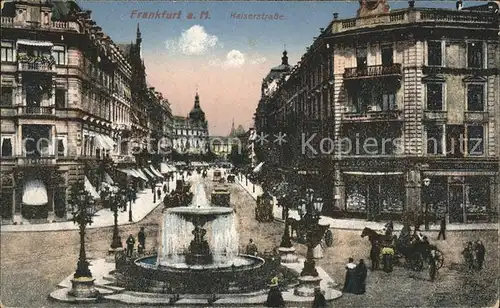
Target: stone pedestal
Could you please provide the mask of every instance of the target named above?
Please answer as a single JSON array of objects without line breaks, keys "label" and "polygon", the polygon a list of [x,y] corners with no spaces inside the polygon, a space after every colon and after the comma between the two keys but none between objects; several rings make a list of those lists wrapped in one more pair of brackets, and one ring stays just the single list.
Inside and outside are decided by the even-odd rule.
[{"label": "stone pedestal", "polygon": [[299,277],[299,285],[295,288],[294,293],[296,296],[309,297],[314,297],[314,292],[315,288],[320,286],[320,283],[322,279],[318,275],[317,277],[311,276],[303,276]]},{"label": "stone pedestal", "polygon": [[17,225],[22,225],[23,223],[23,219],[21,214],[17,213],[13,215],[13,223]]},{"label": "stone pedestal", "polygon": [[51,212],[48,212],[47,222],[51,223],[56,222],[56,217],[54,212],[50,211]]},{"label": "stone pedestal", "polygon": [[315,259],[319,259],[323,258],[323,250],[320,244],[318,244],[315,248],[314,246],[313,253],[313,258]]},{"label": "stone pedestal", "polygon": [[81,277],[79,278],[75,278],[71,279],[72,285],[72,289],[68,293],[68,295],[78,298],[95,298],[99,297],[99,291],[95,288],[94,283],[95,279],[91,277]]},{"label": "stone pedestal", "polygon": [[114,263],[116,259],[116,255],[119,253],[123,252],[125,250],[121,247],[117,247],[119,248],[109,248],[108,250],[108,254],[106,257],[106,262],[110,263]]},{"label": "stone pedestal", "polygon": [[278,249],[280,256],[281,262],[284,263],[297,263],[298,261],[298,257],[294,254],[295,252],[295,248],[293,247],[279,247]]}]

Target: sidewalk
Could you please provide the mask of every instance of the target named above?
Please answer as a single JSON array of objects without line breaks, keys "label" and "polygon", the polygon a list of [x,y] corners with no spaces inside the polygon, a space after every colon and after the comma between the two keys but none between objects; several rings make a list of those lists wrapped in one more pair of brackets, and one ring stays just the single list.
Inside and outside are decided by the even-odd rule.
[{"label": "sidewalk", "polygon": [[[330,228],[334,229],[353,230],[362,230],[366,227],[375,230],[383,230],[386,222],[376,222],[359,219],[337,219],[325,216],[322,216],[319,223],[323,225],[330,225]],[[498,230],[498,223],[477,223],[475,224],[447,224],[447,231],[459,231],[482,230]],[[255,193],[253,190],[253,185],[248,179],[248,185],[245,177],[243,174],[241,182],[238,176],[236,180],[244,190],[245,190],[256,200],[258,196],[262,194],[262,189],[259,184],[255,184]],[[282,207],[277,206],[276,198],[274,198],[273,209],[273,214],[276,221],[283,222],[282,215]],[[289,218],[300,219],[297,210],[289,210]],[[438,232],[440,228],[439,225],[430,225],[430,231]],[[394,230],[399,231],[402,229],[403,225],[396,222],[394,225]]]},{"label": "sidewalk", "polygon": [[[138,193],[138,197],[135,203],[132,203],[132,214],[133,222],[129,222],[129,203],[127,203],[127,212],[118,211],[118,225],[126,225],[139,222],[159,205],[162,204],[164,195],[162,190],[162,197],[153,204],[153,195],[150,188],[148,188]],[[38,224],[8,225],[1,225],[1,232],[27,232],[50,231],[55,231],[78,230],[78,226],[71,221],[67,221],[63,222],[59,222]],[[95,228],[110,227],[114,225],[114,213],[109,209],[100,209],[95,215],[93,219],[93,223],[87,227],[91,229]],[[175,180],[171,180],[169,186],[171,190],[175,187]],[[160,185],[166,184],[166,181]]]}]

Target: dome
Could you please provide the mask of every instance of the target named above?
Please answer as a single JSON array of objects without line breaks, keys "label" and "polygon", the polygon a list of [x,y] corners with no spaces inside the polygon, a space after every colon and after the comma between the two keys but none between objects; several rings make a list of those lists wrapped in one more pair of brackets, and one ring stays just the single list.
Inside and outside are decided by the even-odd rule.
[{"label": "dome", "polygon": [[196,93],[194,106],[193,107],[189,114],[189,118],[192,120],[197,121],[205,121],[205,114],[201,108],[200,106],[199,97],[198,93]]},{"label": "dome", "polygon": [[264,80],[269,81],[271,81],[275,79],[279,79],[283,74],[291,71],[292,67],[289,65],[288,61],[287,50],[283,51],[282,62],[281,64],[275,67],[274,66]]}]

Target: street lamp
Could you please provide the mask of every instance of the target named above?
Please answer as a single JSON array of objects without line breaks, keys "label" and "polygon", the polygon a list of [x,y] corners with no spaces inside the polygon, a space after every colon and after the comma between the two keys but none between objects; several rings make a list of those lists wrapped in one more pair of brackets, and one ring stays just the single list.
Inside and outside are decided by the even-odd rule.
[{"label": "street lamp", "polygon": [[307,250],[306,259],[304,263],[304,267],[300,275],[303,276],[310,276],[317,277],[318,273],[315,267],[315,263],[313,251],[314,249],[320,242],[327,226],[321,226],[318,224],[323,206],[324,203],[322,198],[318,197],[314,198],[314,189],[306,189],[306,208],[307,212],[304,216],[304,226],[306,230],[306,238]]},{"label": "street lamp", "polygon": [[288,196],[286,192],[282,195],[280,202],[283,209],[283,214],[284,212],[283,218],[285,222],[284,234],[283,234],[281,242],[280,247],[283,247],[288,248],[293,247],[290,236],[288,219],[289,217],[289,211],[290,203],[294,203],[296,200],[297,192],[298,191],[294,189],[291,196]]},{"label": "street lamp", "polygon": [[133,222],[132,213],[132,201],[135,199],[134,196],[135,191],[134,190],[130,185],[128,188],[127,195],[129,203],[129,222]]},{"label": "street lamp", "polygon": [[110,207],[114,214],[114,219],[113,236],[112,240],[111,249],[115,250],[123,247],[122,246],[121,239],[119,235],[118,224],[118,212],[119,208],[123,207],[123,198],[122,191],[118,191],[114,192],[111,191],[106,187],[105,195],[109,196],[107,200],[108,200]]},{"label": "street lamp", "polygon": [[424,191],[424,195],[425,209],[424,218],[425,230],[428,231],[429,229],[429,224],[428,213],[429,207],[430,195],[429,188],[431,181],[429,178],[425,178],[423,181],[424,187],[425,187]]}]

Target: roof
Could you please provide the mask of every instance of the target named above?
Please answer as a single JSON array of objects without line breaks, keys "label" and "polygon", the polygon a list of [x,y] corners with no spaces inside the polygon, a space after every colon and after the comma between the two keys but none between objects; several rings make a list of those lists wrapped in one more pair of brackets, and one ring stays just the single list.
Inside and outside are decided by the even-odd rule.
[{"label": "roof", "polygon": [[123,55],[127,58],[130,56],[133,46],[132,42],[127,44],[116,44],[121,51],[122,51]]},{"label": "roof", "polygon": [[52,9],[52,20],[55,21],[65,21],[72,20],[76,19],[75,13],[77,12],[81,12],[82,10],[76,2],[72,1],[51,1],[53,6]]}]

